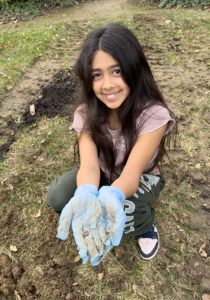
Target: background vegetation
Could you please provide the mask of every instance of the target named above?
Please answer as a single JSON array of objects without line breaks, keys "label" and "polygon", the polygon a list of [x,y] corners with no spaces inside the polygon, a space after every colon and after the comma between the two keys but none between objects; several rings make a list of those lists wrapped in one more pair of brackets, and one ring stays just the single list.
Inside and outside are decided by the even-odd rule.
[{"label": "background vegetation", "polygon": [[29,20],[36,16],[40,14],[40,10],[42,7],[47,8],[53,6],[69,6],[73,4],[77,0],[0,0],[0,20],[4,22],[4,21],[15,20]]},{"label": "background vegetation", "polygon": [[[78,1],[76,0],[0,0],[0,22],[4,22],[18,20],[30,20],[36,16],[40,14],[41,8],[48,8],[54,6],[69,6]],[[187,7],[194,7],[202,9],[207,9],[210,5],[210,0],[142,0],[142,2],[147,2],[151,4],[157,5],[161,8],[165,7],[167,8],[171,8],[178,7],[176,8]]]},{"label": "background vegetation", "polygon": [[210,3],[210,1],[208,0],[160,0],[156,1],[152,0],[146,0],[142,2],[148,2],[158,4],[158,6],[162,8],[162,7],[171,8],[178,7],[176,8],[187,7],[195,7],[203,9],[207,9],[209,7]]}]

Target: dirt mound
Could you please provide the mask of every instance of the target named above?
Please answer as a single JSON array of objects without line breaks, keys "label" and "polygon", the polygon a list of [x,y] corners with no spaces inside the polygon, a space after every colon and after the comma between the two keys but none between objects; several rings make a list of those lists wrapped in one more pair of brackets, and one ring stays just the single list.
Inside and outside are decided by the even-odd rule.
[{"label": "dirt mound", "polygon": [[[12,116],[8,116],[1,122],[0,127],[0,136],[4,137],[4,141],[0,146],[0,161],[4,161],[3,156],[5,152],[9,150],[10,146],[15,140],[15,135],[19,127],[30,125],[36,122],[37,119],[45,114],[48,118],[52,118],[56,116],[60,116],[69,115],[71,112],[71,107],[75,100],[75,81],[73,76],[71,70],[60,70],[54,75],[52,80],[49,85],[43,87],[39,95],[38,95],[30,102],[22,116],[19,120],[15,120]],[[35,104],[35,115],[30,115],[30,105]]]},{"label": "dirt mound", "polygon": [[32,115],[31,116],[29,106],[26,111],[23,115],[23,120],[25,125],[30,125],[33,123],[35,123],[38,117],[45,115],[50,118],[54,117],[58,115],[61,116],[68,115],[70,109],[70,105],[74,103],[75,97],[75,82],[70,70],[60,70],[54,77],[52,82],[47,86],[43,88],[41,96],[36,96],[34,100],[30,102],[30,105],[35,104],[35,115]]}]

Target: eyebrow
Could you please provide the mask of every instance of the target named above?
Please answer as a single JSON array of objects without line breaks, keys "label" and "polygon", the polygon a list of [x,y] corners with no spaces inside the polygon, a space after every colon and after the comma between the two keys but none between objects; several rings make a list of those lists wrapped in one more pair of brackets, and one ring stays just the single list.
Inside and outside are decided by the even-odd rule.
[{"label": "eyebrow", "polygon": [[[120,65],[118,64],[114,64],[116,65],[113,65],[109,67],[108,66],[108,70],[118,67],[120,67]],[[95,68],[97,69],[93,69],[90,71],[94,72],[101,71],[101,69],[99,68]]]}]

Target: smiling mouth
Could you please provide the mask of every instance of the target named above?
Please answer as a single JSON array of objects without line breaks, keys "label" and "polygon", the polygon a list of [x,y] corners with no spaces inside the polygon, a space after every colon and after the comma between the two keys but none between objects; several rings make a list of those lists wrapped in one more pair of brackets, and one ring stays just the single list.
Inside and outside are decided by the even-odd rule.
[{"label": "smiling mouth", "polygon": [[119,90],[119,92],[111,94],[104,94],[104,95],[107,99],[111,100],[116,98],[120,92]]}]

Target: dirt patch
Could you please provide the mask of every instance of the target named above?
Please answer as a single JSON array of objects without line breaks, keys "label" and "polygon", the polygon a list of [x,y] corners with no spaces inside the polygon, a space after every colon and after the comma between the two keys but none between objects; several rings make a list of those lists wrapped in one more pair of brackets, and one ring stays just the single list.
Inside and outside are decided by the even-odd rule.
[{"label": "dirt patch", "polygon": [[65,261],[60,263],[59,264],[52,260],[48,260],[45,264],[45,268],[35,268],[33,275],[30,269],[22,265],[18,262],[12,262],[6,254],[2,254],[0,257],[0,265],[1,269],[0,280],[0,295],[2,300],[10,300],[14,299],[14,295],[26,300],[31,299],[40,299],[42,292],[43,287],[46,286],[47,287],[45,296],[49,299],[53,296],[53,299],[65,299],[68,295],[68,299],[83,299],[80,293],[74,290],[73,283],[74,285],[74,277],[72,271],[72,267],[71,263]]},{"label": "dirt patch", "polygon": [[[14,142],[16,133],[18,128],[35,123],[38,118],[44,115],[46,115],[49,119],[58,115],[60,116],[69,115],[71,110],[71,106],[74,102],[75,98],[75,81],[73,76],[71,70],[59,70],[52,78],[50,83],[45,85],[40,91],[37,91],[37,94],[29,103],[25,102],[25,108],[22,112],[22,115],[15,120],[15,119],[12,115],[8,115],[4,117],[1,117],[0,130],[0,161],[4,161],[3,154],[9,150],[10,145]],[[30,114],[30,105],[34,104],[35,108],[35,114],[33,115]]]},{"label": "dirt patch", "polygon": [[110,276],[107,282],[111,287],[111,291],[114,293],[121,292],[123,288],[125,282],[127,278],[127,275],[123,274],[124,275],[118,274],[114,274]]},{"label": "dirt patch", "polygon": [[[17,237],[13,240],[13,244],[24,253],[30,245],[34,245],[34,240],[36,240],[36,246],[30,251],[34,259],[28,263],[24,262],[20,262],[18,258],[9,257],[7,254],[0,252],[0,298],[3,300],[14,299],[14,294],[18,299],[18,296],[26,300],[31,299],[43,299],[43,291],[45,288],[45,296],[48,299],[56,299],[83,299],[83,294],[82,289],[79,284],[76,284],[76,290],[74,286],[76,273],[73,269],[82,262],[75,263],[65,258],[57,260],[46,250],[53,242],[54,255],[61,253],[63,246],[63,242],[56,238],[56,232],[58,224],[58,216],[53,213],[49,207],[45,211],[45,221],[47,226],[45,226],[37,234],[28,236],[26,235],[27,230],[24,223],[19,220],[20,210],[18,212],[15,210],[6,211],[5,207],[1,207],[1,228],[4,228],[1,235],[0,239],[4,244],[9,246],[11,243],[9,236],[11,227],[18,225],[19,229],[26,233],[21,237],[23,238]],[[41,262],[43,266],[39,266]]]},{"label": "dirt patch", "polygon": [[29,106],[26,111],[23,115],[23,121],[25,125],[30,125],[36,121],[38,117],[45,115],[50,118],[54,117],[58,115],[61,116],[69,114],[71,109],[71,104],[73,104],[75,99],[75,83],[74,78],[70,70],[61,70],[53,76],[52,82],[48,85],[44,87],[41,93],[41,96],[37,96],[34,100],[29,103],[30,105],[34,104],[35,108],[35,115],[32,115],[31,116]]}]

